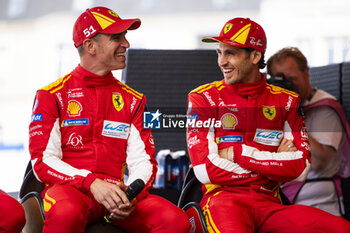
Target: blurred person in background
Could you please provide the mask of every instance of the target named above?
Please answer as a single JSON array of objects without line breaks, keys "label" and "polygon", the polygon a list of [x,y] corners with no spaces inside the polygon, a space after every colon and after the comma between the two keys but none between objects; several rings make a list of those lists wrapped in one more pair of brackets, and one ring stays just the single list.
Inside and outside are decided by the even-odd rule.
[{"label": "blurred person in background", "polygon": [[22,230],[24,226],[26,221],[25,217],[25,213],[23,208],[19,202],[10,196],[0,189],[0,233],[20,233]]},{"label": "blurred person in background", "polygon": [[[129,232],[186,233],[190,227],[189,220],[183,211],[165,199],[149,193],[154,181],[157,168],[153,138],[150,129],[143,129],[143,115],[146,104],[146,97],[114,78],[111,71],[125,68],[126,52],[130,45],[126,37],[127,31],[137,29],[141,23],[139,19],[122,19],[113,11],[104,7],[94,7],[85,11],[76,20],[73,31],[73,41],[78,50],[81,62],[72,72],[43,88],[37,91],[33,108],[32,120],[30,126],[30,142],[29,146],[33,170],[37,178],[47,185],[42,193],[45,212],[44,233],[71,233],[84,232],[86,225],[100,220],[107,216],[109,222]],[[140,194],[130,201],[125,192],[129,185],[139,179],[143,180],[145,186]],[[124,185],[124,173],[127,166],[129,172],[128,181]]]},{"label": "blurred person in background", "polygon": [[[259,24],[247,18],[235,18],[228,21],[222,29],[218,37],[203,37],[202,42],[220,42],[217,50],[218,56],[218,64],[224,76],[223,80],[203,85],[192,91],[188,97],[188,119],[195,119],[198,124],[190,125],[187,130],[187,144],[195,175],[202,184],[203,196],[200,205],[204,214],[209,232],[309,232],[344,232],[350,232],[350,223],[341,218],[312,207],[300,205],[283,205],[280,200],[279,189],[281,182],[296,180],[301,181],[305,180],[310,167],[310,153],[308,145],[308,140],[300,107],[300,99],[296,93],[266,83],[265,77],[259,70],[265,67],[264,56],[267,42],[264,30]],[[202,127],[201,122],[214,119],[220,123],[209,127]]]},{"label": "blurred person in background", "polygon": [[322,90],[312,87],[307,59],[298,48],[292,47],[287,47],[280,50],[270,57],[267,63],[267,73],[273,77],[281,76],[291,83],[291,89],[298,93],[301,99],[302,106],[305,116],[305,122],[309,138],[311,154],[311,168],[309,173],[305,182],[298,182],[286,183],[283,187],[283,191],[292,203],[312,206],[321,209],[337,216],[341,216],[343,212],[343,206],[340,182],[340,177],[346,178],[350,175],[349,156],[350,151],[347,130],[349,127],[343,110],[341,105],[334,96]]}]

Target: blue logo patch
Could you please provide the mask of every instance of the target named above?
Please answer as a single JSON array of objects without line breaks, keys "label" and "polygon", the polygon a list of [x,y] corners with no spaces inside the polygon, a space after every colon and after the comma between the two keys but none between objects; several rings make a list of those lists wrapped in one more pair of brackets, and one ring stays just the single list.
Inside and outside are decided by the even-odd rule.
[{"label": "blue logo patch", "polygon": [[279,145],[281,140],[283,137],[283,131],[274,130],[260,129],[256,129],[256,133],[254,139],[255,142],[266,145],[273,146],[277,146]]},{"label": "blue logo patch", "polygon": [[42,121],[42,113],[38,113],[33,115],[32,114],[31,121],[31,122],[36,121]]},{"label": "blue logo patch", "polygon": [[243,137],[241,136],[225,136],[217,138],[217,143],[233,142],[243,142]]},{"label": "blue logo patch", "polygon": [[84,118],[82,119],[78,119],[64,120],[62,123],[62,127],[70,126],[85,125],[89,125],[89,120],[88,118]]},{"label": "blue logo patch", "polygon": [[127,139],[130,129],[130,125],[128,124],[118,122],[110,121],[105,120],[103,129],[102,134],[104,136],[116,138]]},{"label": "blue logo patch", "polygon": [[160,129],[161,127],[161,117],[162,113],[158,112],[160,111],[158,110],[155,112],[144,112],[143,117],[143,128],[148,129]]},{"label": "blue logo patch", "polygon": [[194,114],[188,115],[187,118],[189,121],[198,120],[198,114],[196,113]]}]

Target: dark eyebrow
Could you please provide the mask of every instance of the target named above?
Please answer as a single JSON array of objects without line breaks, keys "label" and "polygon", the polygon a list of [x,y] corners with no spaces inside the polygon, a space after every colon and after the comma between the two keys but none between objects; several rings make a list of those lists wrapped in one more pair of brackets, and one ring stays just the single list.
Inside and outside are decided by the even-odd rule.
[{"label": "dark eyebrow", "polygon": [[124,32],[126,35],[127,31],[125,31],[120,33],[111,34],[110,39],[117,39],[121,36],[122,36]]},{"label": "dark eyebrow", "polygon": [[115,39],[119,38],[122,34],[123,33],[119,33],[117,34],[111,34],[110,39]]}]

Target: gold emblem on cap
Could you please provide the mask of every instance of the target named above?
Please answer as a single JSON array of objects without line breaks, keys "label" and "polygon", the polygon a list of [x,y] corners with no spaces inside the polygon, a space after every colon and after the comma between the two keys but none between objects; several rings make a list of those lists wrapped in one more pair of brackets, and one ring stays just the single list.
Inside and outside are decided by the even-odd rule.
[{"label": "gold emblem on cap", "polygon": [[119,17],[113,10],[109,10],[108,13],[115,17]]},{"label": "gold emblem on cap", "polygon": [[276,110],[275,106],[263,106],[262,111],[263,111],[263,115],[269,120],[273,120],[275,118],[276,114]]},{"label": "gold emblem on cap", "polygon": [[112,101],[115,108],[119,113],[120,109],[121,111],[124,105],[124,102],[121,94],[119,93],[112,93]]},{"label": "gold emblem on cap", "polygon": [[223,115],[220,120],[221,120],[222,126],[223,124],[223,129],[234,129],[235,127],[238,123],[237,117],[233,114],[231,113],[227,113]]},{"label": "gold emblem on cap", "polygon": [[246,43],[247,37],[248,37],[251,26],[251,24],[248,24],[246,25],[240,29],[237,33],[230,38],[230,40],[231,40],[244,45]]},{"label": "gold emblem on cap", "polygon": [[112,24],[116,22],[116,21],[104,15],[97,12],[91,12],[96,20],[98,22],[102,29],[104,29],[111,25]]},{"label": "gold emblem on cap", "polygon": [[226,24],[224,28],[224,32],[225,34],[230,31],[233,25],[231,23],[227,23],[229,24]]}]

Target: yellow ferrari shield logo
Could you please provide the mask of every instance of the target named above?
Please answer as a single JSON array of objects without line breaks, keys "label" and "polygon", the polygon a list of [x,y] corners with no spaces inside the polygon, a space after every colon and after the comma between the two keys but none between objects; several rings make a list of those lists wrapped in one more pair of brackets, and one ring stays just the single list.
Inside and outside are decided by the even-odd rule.
[{"label": "yellow ferrari shield logo", "polygon": [[121,94],[119,93],[113,93],[112,96],[112,101],[115,108],[119,113],[120,109],[121,111],[124,105],[124,102]]},{"label": "yellow ferrari shield logo", "polygon": [[271,106],[263,106],[262,111],[263,111],[263,115],[269,120],[273,120],[275,118],[276,114],[276,108],[273,106],[269,107]]},{"label": "yellow ferrari shield logo", "polygon": [[115,17],[119,17],[114,11],[110,10],[109,9],[108,13]]},{"label": "yellow ferrari shield logo", "polygon": [[230,31],[233,25],[231,23],[227,23],[229,24],[226,24],[224,28],[224,32],[225,34]]}]

